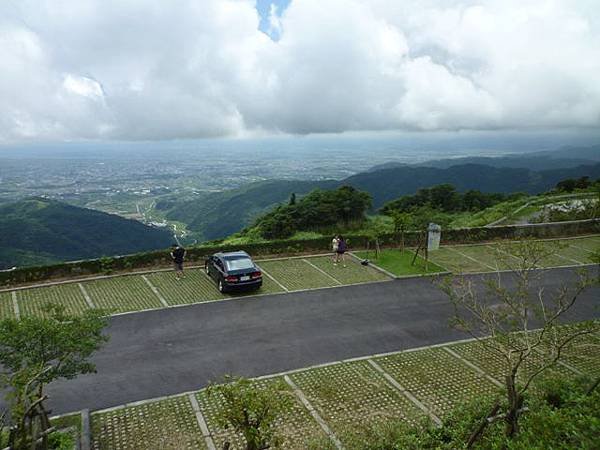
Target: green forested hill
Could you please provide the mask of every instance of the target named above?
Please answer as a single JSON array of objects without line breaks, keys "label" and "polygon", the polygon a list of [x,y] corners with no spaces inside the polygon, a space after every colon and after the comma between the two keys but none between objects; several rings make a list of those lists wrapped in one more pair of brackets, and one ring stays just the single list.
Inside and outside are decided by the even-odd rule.
[{"label": "green forested hill", "polygon": [[157,204],[157,208],[162,208],[168,218],[186,223],[189,229],[199,233],[206,240],[222,238],[237,232],[254,222],[257,217],[289,199],[291,193],[305,194],[316,188],[333,189],[346,184],[367,192],[373,197],[373,209],[378,209],[386,202],[407,194],[413,194],[419,189],[449,182],[460,191],[475,189],[484,192],[510,193],[523,192],[534,194],[546,191],[562,179],[589,176],[593,179],[600,177],[600,164],[542,171],[537,171],[526,168],[493,167],[475,164],[465,164],[446,168],[442,168],[402,165],[402,166],[360,173],[340,181],[307,181],[277,180],[254,183],[235,190],[211,193],[206,193],[191,201]]},{"label": "green forested hill", "polygon": [[171,242],[170,232],[149,227],[139,222],[93,210],[71,206],[61,202],[37,198],[32,198],[0,206],[0,268],[9,268],[14,266],[33,265],[61,261],[99,257],[105,255],[115,255],[131,253],[167,247]]},{"label": "green forested hill", "polygon": [[523,168],[492,167],[484,165],[472,164],[465,164],[444,169],[427,167],[406,166],[360,173],[343,180],[340,184],[346,184],[367,192],[372,195],[374,208],[378,208],[387,202],[403,195],[415,193],[418,189],[445,183],[453,184],[459,191],[475,189],[485,192],[493,192],[504,193],[523,192],[534,194],[550,190],[558,181],[568,178],[578,178],[582,176],[588,176],[593,179],[600,178],[600,164],[591,165],[568,168],[539,171]]},{"label": "green forested hill", "polygon": [[203,194],[196,199],[170,205],[157,204],[157,208],[167,207],[166,216],[170,219],[186,223],[188,228],[200,234],[206,240],[221,238],[237,232],[254,221],[256,217],[271,209],[276,205],[287,201],[292,193],[305,194],[316,188],[329,189],[334,187],[339,183],[332,180],[318,181],[275,180],[253,183],[238,189],[228,191]]}]

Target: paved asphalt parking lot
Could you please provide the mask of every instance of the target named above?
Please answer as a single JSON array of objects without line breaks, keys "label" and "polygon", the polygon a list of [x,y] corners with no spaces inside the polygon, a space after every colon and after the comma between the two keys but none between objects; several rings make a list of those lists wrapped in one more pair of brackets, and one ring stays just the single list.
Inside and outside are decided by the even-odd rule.
[{"label": "paved asphalt parking lot", "polygon": [[[108,331],[111,339],[94,358],[98,372],[72,380],[56,382],[48,390],[53,415],[87,408],[94,410],[110,407],[134,401],[199,389],[211,381],[220,381],[225,374],[259,376],[343,359],[406,349],[455,340],[468,337],[447,326],[453,308],[446,296],[432,282],[433,278],[414,278],[385,282],[260,297],[250,297],[111,317]],[[600,316],[600,288],[586,290],[568,320],[584,320]],[[554,269],[545,272],[543,283],[547,292],[577,277],[573,269]],[[482,275],[471,275],[475,281],[481,281]],[[510,284],[510,275],[505,275],[506,282]]]}]

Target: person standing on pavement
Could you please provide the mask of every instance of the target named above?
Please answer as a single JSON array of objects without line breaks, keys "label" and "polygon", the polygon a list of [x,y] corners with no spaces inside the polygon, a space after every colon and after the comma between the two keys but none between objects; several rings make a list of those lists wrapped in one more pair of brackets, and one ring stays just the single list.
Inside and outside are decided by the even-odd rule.
[{"label": "person standing on pavement", "polygon": [[170,254],[173,261],[174,267],[176,274],[176,279],[178,280],[184,277],[184,273],[183,264],[186,253],[186,250],[182,247],[175,244],[172,246],[172,250]]},{"label": "person standing on pavement", "polygon": [[332,244],[333,258],[333,263],[336,264],[337,264],[338,260],[338,253],[337,253],[339,242],[339,236],[337,235],[336,234],[332,240]]},{"label": "person standing on pavement", "polygon": [[343,236],[339,235],[341,236],[338,236],[338,245],[336,253],[337,259],[338,262],[342,261],[343,267],[346,267],[345,258],[345,253],[347,249],[347,244]]}]

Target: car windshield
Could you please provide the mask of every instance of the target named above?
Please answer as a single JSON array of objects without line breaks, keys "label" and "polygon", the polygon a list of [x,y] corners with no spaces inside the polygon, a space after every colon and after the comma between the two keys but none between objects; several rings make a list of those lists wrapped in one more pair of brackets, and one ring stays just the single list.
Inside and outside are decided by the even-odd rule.
[{"label": "car windshield", "polygon": [[227,266],[227,270],[238,270],[249,269],[254,268],[254,265],[250,258],[238,258],[236,259],[228,259],[225,261]]}]

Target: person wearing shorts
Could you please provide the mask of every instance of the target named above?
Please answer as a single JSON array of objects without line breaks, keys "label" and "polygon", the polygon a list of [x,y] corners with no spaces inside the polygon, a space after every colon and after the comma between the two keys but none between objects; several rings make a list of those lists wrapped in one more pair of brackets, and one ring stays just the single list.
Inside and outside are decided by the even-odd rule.
[{"label": "person wearing shorts", "polygon": [[172,248],[171,256],[176,274],[176,279],[178,280],[184,277],[184,273],[183,264],[186,252],[186,250],[182,247],[177,245],[173,245]]}]

